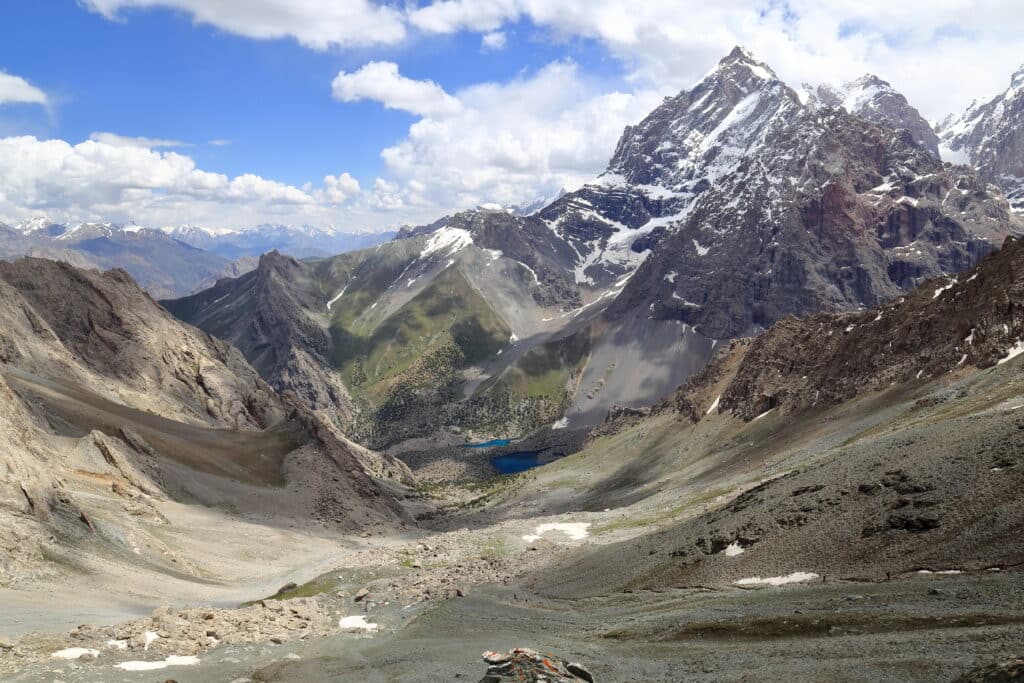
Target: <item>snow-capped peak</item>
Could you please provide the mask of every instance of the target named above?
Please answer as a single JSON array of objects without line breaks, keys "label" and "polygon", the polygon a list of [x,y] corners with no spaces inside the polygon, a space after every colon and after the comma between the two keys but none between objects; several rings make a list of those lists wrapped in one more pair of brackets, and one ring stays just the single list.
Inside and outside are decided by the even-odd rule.
[{"label": "snow-capped peak", "polygon": [[715,69],[706,76],[704,80],[716,77],[723,72],[745,71],[761,81],[771,81],[778,80],[777,76],[768,65],[760,61],[744,47],[737,45],[729,54],[720,61]]},{"label": "snow-capped peak", "polygon": [[859,113],[869,106],[874,104],[879,95],[894,92],[889,83],[872,74],[867,74],[843,85],[844,96],[841,106],[849,112],[855,114]]},{"label": "snow-capped peak", "polygon": [[36,216],[19,223],[15,228],[24,234],[29,235],[47,229],[56,224],[47,216]]},{"label": "snow-capped peak", "polygon": [[1022,64],[1015,73],[1011,76],[1011,89],[1014,89],[1024,87],[1024,64]]}]

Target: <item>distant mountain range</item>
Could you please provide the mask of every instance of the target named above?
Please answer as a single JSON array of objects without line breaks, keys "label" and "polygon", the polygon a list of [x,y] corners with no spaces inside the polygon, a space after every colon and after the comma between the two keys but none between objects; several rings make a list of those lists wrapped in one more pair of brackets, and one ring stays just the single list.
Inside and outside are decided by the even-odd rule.
[{"label": "distant mountain range", "polygon": [[163,298],[185,295],[211,286],[221,277],[236,277],[254,268],[260,254],[273,250],[301,257],[322,257],[374,245],[392,238],[395,233],[347,233],[319,230],[309,226],[263,225],[244,231],[218,233],[192,226],[156,230],[135,225],[95,222],[64,224],[54,222],[44,217],[37,217],[12,227],[0,224],[0,258],[15,258],[27,255],[65,261],[84,268],[124,268],[154,297]]}]

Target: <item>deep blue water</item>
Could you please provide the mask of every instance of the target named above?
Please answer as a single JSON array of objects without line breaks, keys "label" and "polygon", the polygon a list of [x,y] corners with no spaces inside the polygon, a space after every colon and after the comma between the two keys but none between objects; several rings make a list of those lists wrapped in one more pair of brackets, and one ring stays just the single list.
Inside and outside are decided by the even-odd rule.
[{"label": "deep blue water", "polygon": [[543,455],[544,451],[523,451],[497,456],[491,459],[491,463],[500,474],[511,474],[521,472],[551,462],[558,456]]},{"label": "deep blue water", "polygon": [[471,444],[464,444],[462,448],[484,448],[500,446],[504,446],[511,443],[511,439],[495,439],[489,441]]}]

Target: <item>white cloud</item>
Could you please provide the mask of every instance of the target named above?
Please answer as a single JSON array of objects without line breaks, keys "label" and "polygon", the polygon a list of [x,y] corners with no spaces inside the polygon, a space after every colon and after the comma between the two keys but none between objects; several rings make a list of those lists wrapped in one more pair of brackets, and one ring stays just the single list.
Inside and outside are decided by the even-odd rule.
[{"label": "white cloud", "polygon": [[191,144],[175,140],[143,137],[133,137],[123,136],[108,132],[93,132],[90,136],[90,140],[117,147],[165,148],[178,148],[191,146]]},{"label": "white cloud", "polygon": [[494,31],[483,34],[481,41],[481,47],[486,50],[502,50],[506,45],[507,41],[507,37],[505,33],[500,31]]},{"label": "white cloud", "polygon": [[407,138],[381,152],[389,173],[388,180],[378,180],[373,193],[376,208],[407,209],[411,206],[435,206],[446,210],[492,202],[512,204],[534,199],[538,193],[553,193],[564,187],[575,187],[603,170],[625,125],[636,121],[656,104],[659,95],[651,91],[603,93],[587,84],[580,76],[578,66],[570,62],[554,62],[534,74],[503,83],[486,83],[469,87],[451,96],[459,103],[458,111],[437,116],[426,115],[410,127]]},{"label": "white cloud", "polygon": [[403,14],[391,6],[363,0],[200,0],[83,0],[86,6],[108,18],[117,18],[122,10],[140,8],[168,8],[188,13],[196,23],[210,24],[226,31],[252,38],[269,39],[290,37],[310,48],[324,50],[333,47],[362,47],[399,43],[406,35]]},{"label": "white cloud", "polygon": [[17,103],[30,104],[36,104],[47,106],[49,102],[46,93],[31,84],[21,77],[0,71],[0,105]]},{"label": "white cloud", "polygon": [[220,138],[216,139],[213,139],[208,142],[209,145],[221,147],[222,146],[226,146],[231,144],[231,140],[227,139]]},{"label": "white cloud", "polygon": [[485,33],[499,30],[508,23],[524,19],[559,36],[597,39],[627,67],[634,82],[672,93],[693,83],[736,43],[747,46],[792,84],[850,79],[870,71],[890,81],[927,115],[936,118],[965,106],[975,97],[982,97],[1004,89],[1022,58],[1019,27],[1024,24],[1024,3],[1001,0],[906,0],[897,4],[887,0],[787,0],[717,0],[713,3],[687,3],[684,11],[677,0],[648,0],[642,4],[625,0],[443,0],[409,11],[409,23],[426,33],[450,33],[463,30]]},{"label": "white cloud", "polygon": [[324,188],[318,196],[324,201],[328,203],[337,204],[341,203],[360,193],[360,186],[358,181],[348,173],[346,172],[336,176],[328,175],[324,177]]},{"label": "white cloud", "polygon": [[401,75],[396,63],[388,62],[371,62],[352,73],[340,72],[332,82],[332,91],[335,98],[344,102],[352,102],[366,99],[378,101],[388,108],[402,110],[422,116],[442,116],[457,113],[460,109],[459,102],[446,93],[442,87],[430,80],[414,80]]},{"label": "white cloud", "polygon": [[267,221],[329,223],[335,216],[336,206],[359,195],[359,183],[348,173],[325,177],[322,189],[304,189],[249,173],[233,177],[200,169],[190,157],[171,151],[161,151],[133,144],[112,144],[103,140],[88,140],[74,145],[62,140],[40,140],[31,136],[0,138],[0,218],[11,223],[32,215],[45,214],[56,220],[131,220],[150,225],[172,225],[191,223],[228,227],[241,227]]}]

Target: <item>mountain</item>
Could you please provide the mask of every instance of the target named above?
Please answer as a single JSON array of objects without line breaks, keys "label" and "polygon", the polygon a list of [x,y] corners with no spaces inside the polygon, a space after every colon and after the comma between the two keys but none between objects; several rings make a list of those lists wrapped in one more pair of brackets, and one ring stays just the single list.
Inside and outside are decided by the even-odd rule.
[{"label": "mountain", "polygon": [[907,129],[916,143],[938,159],[939,155],[939,139],[931,125],[907,99],[887,82],[872,74],[865,75],[838,87],[826,85],[812,86],[805,84],[799,93],[806,105],[813,108],[823,106],[831,108],[844,108],[847,112],[894,130]]},{"label": "mountain", "polygon": [[317,409],[377,448],[411,438],[466,429],[488,438],[525,433],[547,424],[581,430],[600,423],[612,405],[649,406],[702,368],[720,342],[761,331],[787,315],[859,309],[887,301],[928,278],[967,269],[1021,227],[1001,195],[964,167],[946,168],[905,130],[897,131],[840,109],[807,105],[765,65],[738,47],[697,85],[664,102],[639,124],[625,129],[605,174],[527,217],[489,208],[452,215],[429,225],[403,229],[394,241],[342,256],[301,262],[278,255],[265,257],[256,273],[165,305],[184,320],[233,341],[278,391],[295,391]]},{"label": "mountain", "polygon": [[[278,391],[295,393],[322,416],[376,446],[455,425],[486,430],[531,429],[560,418],[570,369],[582,363],[581,349],[563,364],[556,344],[549,359],[542,350],[549,339],[565,332],[565,323],[575,317],[560,310],[580,305],[579,292],[566,277],[561,246],[541,222],[498,211],[458,214],[430,231],[406,233],[402,238],[372,249],[304,262],[275,252],[263,256],[255,272],[186,298],[162,303],[173,314],[235,344]],[[533,361],[528,373],[505,367]],[[499,241],[506,251],[493,248]]]},{"label": "mountain", "polygon": [[190,246],[161,232],[131,224],[125,225],[97,222],[68,225],[57,224],[43,217],[28,220],[15,227],[0,231],[0,257],[15,258],[27,255],[65,261],[82,268],[123,268],[155,297],[184,295],[226,276],[236,276],[244,271],[245,262],[235,263],[222,256]]},{"label": "mountain", "polygon": [[[891,303],[859,313],[823,313],[803,319],[787,318],[755,338],[736,341],[650,413],[620,414],[576,459],[574,467],[594,471],[610,451],[617,461],[624,443],[636,443],[643,457],[578,490],[587,492],[575,505],[606,506],[632,499],[641,491],[671,493],[664,502],[681,509],[692,495],[727,489],[726,481],[747,481],[708,510],[693,506],[669,523],[653,524],[648,534],[581,553],[568,565],[550,568],[533,587],[544,594],[567,598],[619,592],[733,584],[746,578],[813,572],[811,579],[886,580],[941,571],[979,572],[1017,565],[1024,557],[1018,534],[1022,518],[1016,490],[1024,473],[1024,421],[1018,413],[1024,326],[1017,312],[1024,301],[1024,240],[1009,238],[1003,248],[958,277],[928,281]],[[685,452],[681,476],[669,463]],[[542,479],[523,483],[530,490],[548,485]]]},{"label": "mountain", "polygon": [[168,523],[159,510],[166,500],[274,523],[315,522],[328,527],[352,530],[400,522],[391,496],[382,492],[363,466],[367,454],[332,433],[304,408],[278,396],[233,347],[173,318],[136,285],[124,270],[88,271],[48,260],[28,258],[0,265],[0,430],[6,437],[0,447],[0,540],[0,582],[7,586],[43,576],[61,576],[70,567],[101,567],[104,574],[135,564],[136,570],[202,577],[184,545],[163,533]]},{"label": "mountain", "polygon": [[977,169],[983,179],[998,184],[1006,194],[1015,210],[1024,213],[1024,65],[1012,76],[1009,88],[989,101],[973,103],[960,118],[943,125],[940,131],[943,158],[954,163],[970,164]]},{"label": "mountain", "polygon": [[45,217],[35,217],[14,227],[0,226],[0,257],[15,258],[28,255],[66,261],[82,268],[124,268],[154,297],[165,298],[186,295],[209,287],[221,278],[239,276],[255,267],[258,257],[265,252],[277,250],[300,257],[328,256],[374,245],[391,238],[396,233],[346,233],[280,225],[263,225],[244,231],[229,233],[214,233],[195,226],[185,226],[167,230],[149,229],[132,223],[121,225],[105,222],[89,222],[70,225],[58,224]]},{"label": "mountain", "polygon": [[212,232],[196,226],[185,226],[169,229],[166,233],[174,239],[235,261],[245,257],[257,257],[272,250],[299,258],[314,257],[325,257],[376,245],[395,237],[395,232],[367,233],[345,233],[331,229],[325,230],[308,226],[297,226],[264,224],[244,230],[232,232]]},{"label": "mountain", "polygon": [[[876,125],[842,110],[807,107],[765,67],[737,50],[706,80],[677,101],[667,102],[647,119],[652,125],[627,133],[625,147],[636,151],[624,163],[642,170],[650,150],[676,148],[664,135],[681,135],[671,122],[714,113],[699,129],[710,130],[711,143],[694,134],[695,148],[710,157],[689,171],[669,157],[664,165],[670,171],[650,179],[688,203],[610,308],[613,314],[624,314],[645,305],[655,319],[676,319],[715,339],[733,338],[763,328],[785,315],[872,306],[914,286],[924,278],[967,268],[1020,226],[999,194],[993,195],[977,176],[963,169],[949,169],[913,142],[909,134]],[[720,104],[713,92],[728,98]]]}]

